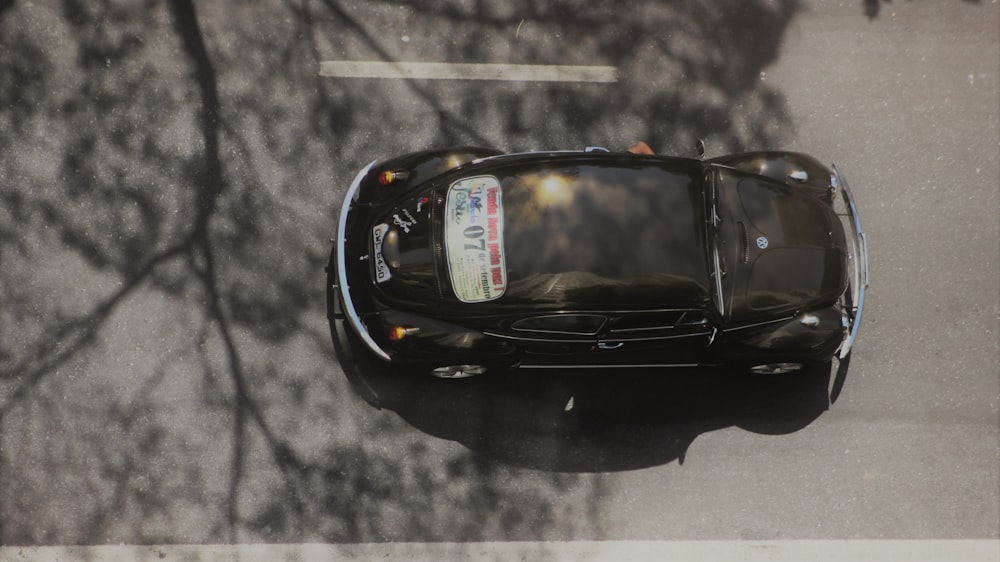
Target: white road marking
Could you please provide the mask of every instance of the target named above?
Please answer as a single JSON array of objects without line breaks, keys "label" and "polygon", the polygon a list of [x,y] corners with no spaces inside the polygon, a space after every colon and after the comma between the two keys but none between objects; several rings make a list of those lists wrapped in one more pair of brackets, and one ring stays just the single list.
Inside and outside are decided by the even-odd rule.
[{"label": "white road marking", "polygon": [[403,79],[458,80],[486,80],[540,82],[579,82],[610,83],[618,81],[617,68],[612,66],[536,65],[502,64],[413,62],[364,61],[321,61],[319,75],[326,77]]},{"label": "white road marking", "polygon": [[799,540],[777,541],[632,541],[420,543],[306,544],[284,544],[101,546],[44,547],[22,546],[0,547],[0,560],[24,560],[62,562],[77,560],[98,560],[109,562],[209,559],[223,561],[245,561],[298,560],[303,561],[400,559],[419,560],[452,560],[539,559],[561,561],[676,560],[723,562],[775,562],[806,560],[813,562],[879,562],[904,560],[908,562],[939,562],[943,560],[956,560],[964,562],[1000,562],[1000,539],[977,540]]}]

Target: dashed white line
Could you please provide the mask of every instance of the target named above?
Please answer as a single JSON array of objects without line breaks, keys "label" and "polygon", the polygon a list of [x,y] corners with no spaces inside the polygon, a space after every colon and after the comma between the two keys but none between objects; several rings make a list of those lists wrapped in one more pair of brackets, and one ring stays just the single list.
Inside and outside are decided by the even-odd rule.
[{"label": "dashed white line", "polygon": [[618,70],[613,66],[538,65],[473,63],[411,62],[361,61],[321,61],[319,76],[348,78],[415,79],[442,80],[479,80],[541,82],[574,82],[611,83],[618,81]]}]

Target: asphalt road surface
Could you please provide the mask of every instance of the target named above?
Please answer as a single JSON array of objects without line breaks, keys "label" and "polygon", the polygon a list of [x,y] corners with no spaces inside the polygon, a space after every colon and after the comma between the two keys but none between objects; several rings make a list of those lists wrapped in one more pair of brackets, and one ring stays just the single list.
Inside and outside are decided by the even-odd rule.
[{"label": "asphalt road surface", "polygon": [[[741,381],[674,380],[652,384],[653,393],[621,389],[622,383],[537,382],[554,394],[547,405],[554,416],[571,395],[577,411],[593,408],[592,417],[559,435],[530,442],[521,434],[494,436],[541,409],[523,389],[484,404],[467,397],[443,400],[449,406],[466,401],[460,412],[404,404],[396,408],[417,426],[531,467],[607,471],[602,477],[600,539],[670,539],[997,538],[998,521],[998,182],[997,4],[885,3],[877,19],[866,20],[856,3],[808,2],[787,31],[775,61],[759,73],[759,78],[782,93],[791,125],[780,146],[813,154],[842,166],[856,194],[870,243],[872,289],[860,340],[841,382],[831,375],[832,404],[827,408],[825,387],[788,390],[771,381],[749,388]],[[455,427],[455,418],[475,418],[486,408],[503,409],[502,422],[469,435]],[[460,84],[472,99],[487,84]],[[653,416],[622,415],[629,408],[645,408]],[[670,87],[651,75],[649,88]],[[620,395],[627,404],[606,405]]]},{"label": "asphalt road surface", "polygon": [[[0,141],[2,186],[0,376],[0,558],[16,559],[20,545],[36,556],[154,557],[154,551],[48,551],[54,545],[237,543],[496,543],[501,556],[553,555],[541,545],[511,552],[508,541],[724,541],[780,548],[784,541],[924,541],[912,557],[934,557],[941,544],[971,544],[983,560],[1000,560],[1000,12],[997,1],[654,3],[590,11],[561,2],[444,3],[434,9],[384,2],[305,3],[278,19],[264,6],[236,11],[179,0],[142,14],[123,9],[119,20],[43,2],[0,7],[4,55],[0,54]],[[445,144],[481,144],[512,151],[603,146],[619,150],[642,138],[659,152],[693,156],[697,138],[706,138],[709,157],[733,150],[792,149],[838,164],[849,180],[869,239],[871,285],[864,323],[848,365],[831,364],[829,377],[750,379],[729,373],[575,374],[494,381],[358,380],[355,373],[376,371],[341,338],[332,347],[323,311],[322,272],[341,199],[355,171],[371,160]],[[142,184],[156,193],[89,199]],[[388,66],[384,62],[461,63],[466,66]],[[420,553],[481,556],[468,550],[426,551]],[[173,552],[181,556],[213,556],[196,549]],[[584,556],[569,545],[562,557]],[[229,555],[271,556],[260,550]]]},{"label": "asphalt road surface", "polygon": [[781,86],[796,130],[786,145],[836,162],[843,167],[856,194],[870,242],[872,287],[866,321],[842,391],[831,408],[806,427],[788,435],[770,436],[729,429],[701,435],[689,448],[687,462],[616,475],[608,501],[614,514],[608,535],[626,538],[949,538],[996,537],[998,532],[998,269],[997,6],[906,3],[884,4],[881,17],[870,22],[857,17],[854,4],[815,3],[792,25],[777,61],[760,78]]}]

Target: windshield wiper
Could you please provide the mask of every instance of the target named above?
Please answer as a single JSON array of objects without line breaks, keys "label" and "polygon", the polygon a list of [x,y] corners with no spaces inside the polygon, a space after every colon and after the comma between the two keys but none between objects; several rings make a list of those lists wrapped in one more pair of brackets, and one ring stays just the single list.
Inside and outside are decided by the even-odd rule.
[{"label": "windshield wiper", "polygon": [[725,315],[724,309],[722,280],[727,274],[726,264],[722,255],[721,240],[719,228],[723,221],[718,211],[718,202],[715,179],[713,175],[709,181],[711,201],[710,212],[710,234],[709,243],[711,247],[712,262],[713,268],[712,273],[715,283],[715,303],[720,315]]}]

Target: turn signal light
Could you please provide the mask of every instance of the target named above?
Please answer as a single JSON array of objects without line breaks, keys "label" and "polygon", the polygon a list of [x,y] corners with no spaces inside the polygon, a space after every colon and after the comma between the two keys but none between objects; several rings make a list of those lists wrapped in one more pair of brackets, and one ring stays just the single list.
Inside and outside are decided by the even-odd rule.
[{"label": "turn signal light", "polygon": [[414,335],[419,333],[419,328],[400,326],[394,326],[389,331],[388,336],[391,341],[401,341],[404,337]]},{"label": "turn signal light", "polygon": [[380,173],[378,179],[379,183],[384,186],[400,181],[405,181],[409,176],[409,172],[400,170],[385,170]]}]

